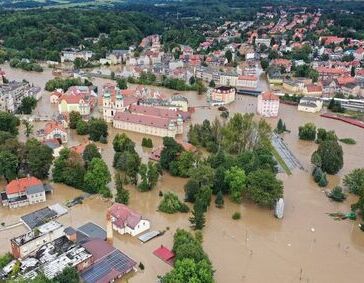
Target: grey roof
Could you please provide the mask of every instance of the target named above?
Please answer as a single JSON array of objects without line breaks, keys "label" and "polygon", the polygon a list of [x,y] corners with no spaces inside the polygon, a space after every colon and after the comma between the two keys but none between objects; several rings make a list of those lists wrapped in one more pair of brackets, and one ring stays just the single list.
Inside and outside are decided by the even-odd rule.
[{"label": "grey roof", "polygon": [[102,239],[102,240],[106,239],[107,235],[106,236],[106,231],[99,226],[94,223],[90,222],[87,223],[77,228],[78,231],[86,235],[88,238],[93,239]]},{"label": "grey roof", "polygon": [[21,219],[24,223],[29,229],[33,229],[47,222],[51,219],[55,218],[57,215],[57,213],[49,208],[50,207],[45,207],[45,208],[38,210],[28,214],[21,217]]},{"label": "grey roof", "polygon": [[72,227],[70,226],[64,229],[64,233],[67,235],[72,235],[76,233],[76,230]]},{"label": "grey roof", "polygon": [[36,185],[28,187],[26,191],[27,193],[27,195],[39,193],[41,193],[45,191],[44,186],[43,184],[39,185]]}]

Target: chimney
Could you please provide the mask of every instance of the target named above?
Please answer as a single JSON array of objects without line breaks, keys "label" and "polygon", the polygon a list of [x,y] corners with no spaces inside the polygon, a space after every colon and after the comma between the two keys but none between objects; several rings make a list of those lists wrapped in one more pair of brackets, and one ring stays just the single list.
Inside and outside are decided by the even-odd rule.
[{"label": "chimney", "polygon": [[106,227],[107,237],[107,241],[111,246],[113,243],[113,233],[112,222],[110,212],[108,209],[106,216]]}]

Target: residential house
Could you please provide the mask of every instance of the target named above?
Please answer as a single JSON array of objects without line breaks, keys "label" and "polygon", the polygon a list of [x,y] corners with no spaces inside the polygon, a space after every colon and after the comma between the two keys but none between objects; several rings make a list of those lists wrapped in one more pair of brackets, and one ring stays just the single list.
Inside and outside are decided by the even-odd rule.
[{"label": "residential house", "polygon": [[114,203],[107,211],[107,217],[108,225],[112,224],[111,225],[113,230],[117,231],[120,235],[129,234],[132,236],[135,236],[150,229],[150,221],[144,218],[138,213],[130,209],[130,208],[123,204],[118,203]]},{"label": "residential house", "polygon": [[1,200],[3,206],[8,206],[11,208],[15,208],[38,203],[46,201],[45,188],[42,182],[38,178],[31,176],[13,180],[8,184],[6,186],[4,192],[1,192]]},{"label": "residential house", "polygon": [[68,137],[68,135],[63,125],[55,121],[51,121],[46,124],[44,128],[38,131],[37,132],[38,137],[43,141],[47,140],[51,140],[55,139],[59,141],[60,144],[67,143]]},{"label": "residential house", "polygon": [[264,117],[276,117],[278,116],[279,108],[279,97],[274,94],[271,92],[268,91],[264,92],[258,96],[257,110],[258,114]]},{"label": "residential house", "polygon": [[271,61],[271,65],[279,67],[282,70],[287,73],[289,73],[291,71],[292,63],[290,60],[286,59],[279,58],[281,59],[275,59]]}]

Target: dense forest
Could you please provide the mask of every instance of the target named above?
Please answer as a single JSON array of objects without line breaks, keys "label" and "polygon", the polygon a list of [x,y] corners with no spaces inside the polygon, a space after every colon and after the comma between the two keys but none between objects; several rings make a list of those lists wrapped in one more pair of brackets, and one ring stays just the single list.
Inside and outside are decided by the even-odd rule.
[{"label": "dense forest", "polygon": [[[28,11],[4,12],[0,13],[0,38],[4,40],[4,45],[6,52],[0,50],[0,59],[7,56],[11,58],[16,57],[23,57],[31,59],[35,59],[58,60],[60,50],[69,47],[73,47],[83,44],[87,47],[88,42],[83,39],[89,37],[97,37],[102,33],[110,35],[107,37],[102,37],[98,43],[93,45],[91,49],[96,52],[98,56],[103,56],[109,49],[124,49],[133,44],[137,43],[146,35],[154,33],[161,33],[163,30],[161,22],[145,14],[129,12],[128,13],[104,11],[100,10],[95,11],[91,10],[65,9],[54,9],[50,10],[36,10]],[[18,53],[14,50],[21,51]]]}]

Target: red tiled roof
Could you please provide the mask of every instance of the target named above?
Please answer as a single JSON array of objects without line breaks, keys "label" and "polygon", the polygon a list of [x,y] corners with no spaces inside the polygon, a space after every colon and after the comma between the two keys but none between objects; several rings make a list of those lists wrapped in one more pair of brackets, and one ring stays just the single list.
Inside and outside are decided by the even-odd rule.
[{"label": "red tiled roof", "polygon": [[109,208],[109,210],[110,214],[117,219],[112,223],[121,228],[122,228],[127,226],[133,229],[134,229],[137,224],[142,220],[142,216],[129,208],[125,205],[117,203],[116,203],[111,206],[113,207]]},{"label": "red tiled roof", "polygon": [[131,123],[144,125],[146,126],[150,126],[158,128],[168,128],[169,122],[170,124],[170,119],[153,116],[136,114],[132,113],[124,112],[117,112],[114,117],[114,120],[122,121]]},{"label": "red tiled roof", "polygon": [[341,77],[337,78],[337,81],[339,85],[345,85],[351,83],[355,83],[356,81],[357,80],[353,77]]},{"label": "red tiled roof", "polygon": [[264,92],[260,95],[262,95],[262,99],[265,100],[279,100],[278,96],[275,95],[271,92],[265,91],[267,92]]},{"label": "red tiled roof", "polygon": [[344,69],[338,68],[319,67],[316,70],[321,74],[323,73],[335,75],[343,75],[349,72]]},{"label": "red tiled roof", "polygon": [[56,122],[52,121],[52,122],[47,123],[44,128],[45,135],[46,133],[47,135],[53,131],[57,129],[59,129],[61,131],[65,132],[65,131],[64,127],[60,124],[59,124]]},{"label": "red tiled roof", "polygon": [[178,118],[178,112],[173,110],[161,108],[156,108],[148,106],[138,105],[132,105],[128,108],[130,112],[140,114],[152,116],[163,118],[176,119]]},{"label": "red tiled roof", "polygon": [[307,92],[322,92],[322,87],[319,85],[309,84],[311,85],[308,85],[306,86],[307,90]]},{"label": "red tiled roof", "polygon": [[272,64],[277,65],[283,66],[287,66],[292,65],[291,61],[287,59],[274,59],[273,61],[272,59]]},{"label": "red tiled roof", "polygon": [[38,185],[42,185],[42,181],[37,178],[32,176],[33,177],[27,177],[19,179],[14,180],[9,183],[6,187],[6,195],[18,193],[25,192],[27,188],[33,186]]}]

